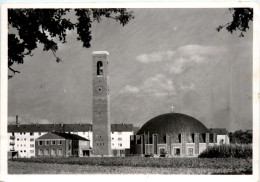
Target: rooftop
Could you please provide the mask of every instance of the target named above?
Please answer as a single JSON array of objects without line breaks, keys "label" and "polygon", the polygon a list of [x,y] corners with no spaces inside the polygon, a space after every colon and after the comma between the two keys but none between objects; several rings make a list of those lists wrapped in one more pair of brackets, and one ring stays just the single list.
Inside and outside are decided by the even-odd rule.
[{"label": "rooftop", "polygon": [[[8,125],[8,132],[81,132],[92,131],[92,124],[17,124],[13,125]],[[133,128],[133,124],[111,124],[111,131],[114,132],[119,131],[117,132],[130,131],[134,131]]]}]

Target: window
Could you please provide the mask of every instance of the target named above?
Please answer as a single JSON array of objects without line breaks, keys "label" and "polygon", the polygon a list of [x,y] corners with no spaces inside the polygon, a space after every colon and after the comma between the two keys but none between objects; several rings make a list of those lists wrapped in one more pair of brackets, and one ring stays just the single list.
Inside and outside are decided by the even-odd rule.
[{"label": "window", "polygon": [[26,134],[24,131],[24,136]]},{"label": "window", "polygon": [[114,146],[114,143],[112,143],[112,146]]},{"label": "window", "polygon": [[34,141],[33,137],[32,139],[31,137],[30,141]]},{"label": "window", "polygon": [[118,146],[121,147],[122,147],[122,143],[118,143]]},{"label": "window", "polygon": [[55,155],[56,154],[56,150],[55,149],[51,149],[51,155]]},{"label": "window", "polygon": [[122,140],[121,136],[119,139],[118,137],[118,141],[122,141]]},{"label": "window", "polygon": [[19,138],[17,138],[17,141],[19,141]]},{"label": "window", "polygon": [[45,149],[44,151],[44,155],[49,155],[49,149]]},{"label": "window", "polygon": [[30,132],[30,136],[34,136],[34,133],[32,132]]},{"label": "window", "polygon": [[38,145],[40,146],[43,145],[43,141],[38,141]]},{"label": "window", "polygon": [[114,132],[111,133],[114,134]]},{"label": "window", "polygon": [[26,152],[26,150],[23,151]]},{"label": "window", "polygon": [[23,145],[26,146],[26,144]]},{"label": "window", "polygon": [[30,147],[34,147],[34,144],[30,144]]},{"label": "window", "polygon": [[34,152],[34,150],[30,150],[30,153],[33,154]]},{"label": "window", "polygon": [[113,140],[114,140],[113,136],[112,139]]},{"label": "window", "polygon": [[49,141],[47,139],[45,142],[45,145],[49,145]]},{"label": "window", "polygon": [[51,140],[51,145],[56,145],[56,141],[54,139],[52,142]]},{"label": "window", "polygon": [[20,150],[21,153],[24,151]]},{"label": "window", "polygon": [[26,138],[24,138],[24,141],[26,141]]},{"label": "window", "polygon": [[22,132],[20,132],[20,135],[22,135]]},{"label": "window", "polygon": [[38,150],[38,155],[43,155],[43,150],[41,149]]},{"label": "window", "polygon": [[58,140],[57,143],[58,145],[62,145],[62,140]]},{"label": "window", "polygon": [[57,153],[58,151],[58,155],[62,155],[62,149],[58,149]]},{"label": "window", "polygon": [[102,61],[98,61],[97,64],[97,75],[98,75],[102,76],[103,74],[103,65]]}]

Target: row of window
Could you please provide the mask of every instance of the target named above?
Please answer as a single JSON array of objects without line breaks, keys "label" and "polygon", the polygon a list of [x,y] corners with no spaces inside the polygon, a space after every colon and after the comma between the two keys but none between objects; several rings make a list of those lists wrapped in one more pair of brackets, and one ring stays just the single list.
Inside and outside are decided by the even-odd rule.
[{"label": "row of window", "polygon": [[[118,141],[122,141],[122,138],[120,137],[119,136]],[[113,136],[112,139],[113,140],[114,140]]]},{"label": "row of window", "polygon": [[[20,141],[26,141],[26,138],[19,138],[21,139],[18,138],[15,140]],[[32,139],[31,137],[30,141],[34,141],[33,137]]]},{"label": "row of window", "polygon": [[[20,132],[20,135],[26,135],[26,132]],[[30,132],[30,136],[34,136],[34,132]],[[41,135],[41,132],[38,132],[38,135]],[[12,136],[14,136],[14,132],[12,132]]]},{"label": "row of window", "polygon": [[[122,147],[122,143],[118,143],[118,147]],[[112,146],[114,146],[114,143],[112,143]]]},{"label": "row of window", "polygon": [[[26,147],[26,144],[22,145],[23,144],[19,145],[18,143],[17,147],[21,146],[22,148],[22,146]],[[30,144],[30,147],[34,147],[34,144]]]},{"label": "row of window", "polygon": [[[117,131],[118,135],[122,135],[122,132],[118,132]],[[114,132],[111,133],[114,134]]]},{"label": "row of window", "polygon": [[42,150],[44,149],[39,149],[38,151],[38,155],[62,155],[62,149],[56,149],[58,150],[54,149],[46,149]]},{"label": "row of window", "polygon": [[[24,150],[20,150],[20,153],[24,153],[22,152],[26,153],[26,150],[22,151]],[[30,153],[33,154],[34,152],[34,150],[30,150]]]},{"label": "row of window", "polygon": [[45,141],[38,141],[38,145],[41,146],[44,144],[45,145],[51,145],[49,144],[54,145],[62,145],[62,140],[47,140]]}]

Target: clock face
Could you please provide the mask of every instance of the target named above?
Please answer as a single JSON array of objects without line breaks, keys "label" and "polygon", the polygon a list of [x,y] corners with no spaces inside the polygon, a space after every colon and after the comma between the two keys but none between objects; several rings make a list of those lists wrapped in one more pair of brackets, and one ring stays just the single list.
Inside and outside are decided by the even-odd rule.
[{"label": "clock face", "polygon": [[97,86],[95,90],[97,94],[102,94],[103,90],[103,87],[102,86],[98,86],[98,88]]}]

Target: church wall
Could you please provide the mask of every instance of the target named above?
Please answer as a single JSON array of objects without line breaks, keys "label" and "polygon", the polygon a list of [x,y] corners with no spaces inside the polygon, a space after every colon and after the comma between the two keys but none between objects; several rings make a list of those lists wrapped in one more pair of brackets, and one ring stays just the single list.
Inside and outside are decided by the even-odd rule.
[{"label": "church wall", "polygon": [[153,145],[154,144],[147,144],[146,143],[145,148],[146,153],[144,154],[154,154]]},{"label": "church wall", "polygon": [[199,143],[199,153],[203,152],[206,148],[206,143]]},{"label": "church wall", "polygon": [[170,134],[166,134],[166,139],[167,149],[166,149],[169,155],[171,152],[171,135]]},{"label": "church wall", "polygon": [[[144,134],[140,136],[136,135],[136,143],[138,143],[138,138],[139,136],[139,141],[141,141],[139,145],[131,145],[136,149],[132,150],[137,154],[151,154],[160,155],[160,149],[164,148],[167,152],[170,155],[174,155],[178,148],[181,156],[198,155],[205,150],[208,146],[212,146],[215,145],[214,141],[214,137],[219,135],[217,135],[206,133],[203,134],[199,133],[174,133],[172,134],[167,134],[164,136],[166,143],[158,143],[157,136],[156,134],[151,135],[150,138],[153,139],[149,141],[150,144],[145,143],[142,141],[148,141],[148,136],[146,133],[146,137]],[[224,136],[226,140],[228,140],[226,136]],[[202,141],[200,140],[204,141],[206,142],[200,142]]]},{"label": "church wall", "polygon": [[208,147],[209,143],[209,133],[206,133],[206,149]]},{"label": "church wall", "polygon": [[158,149],[157,151],[158,140],[158,136],[154,134],[153,135],[153,151],[154,149],[153,154],[157,154],[158,152],[157,153]]},{"label": "church wall", "polygon": [[141,155],[142,153],[142,144],[137,144],[136,146],[135,144],[134,153],[134,154]]},{"label": "church wall", "polygon": [[185,155],[186,151],[185,153],[186,149],[186,133],[181,133],[181,141],[182,145],[181,152],[182,155]]},{"label": "church wall", "polygon": [[181,143],[180,137],[181,138],[179,133],[174,133],[172,134],[171,135],[171,143]]},{"label": "church wall", "polygon": [[195,153],[196,155],[199,154],[199,133],[195,133],[194,137],[195,143]]},{"label": "church wall", "polygon": [[195,144],[193,143],[187,143],[186,145],[186,149],[185,154],[186,156],[190,156],[189,151],[189,149],[192,149],[192,155],[195,155]]},{"label": "church wall", "polygon": [[[228,140],[226,139],[226,135],[217,135],[217,144],[226,144],[226,140]],[[222,141],[222,140],[224,140]],[[222,142],[223,142],[223,143]]]}]

